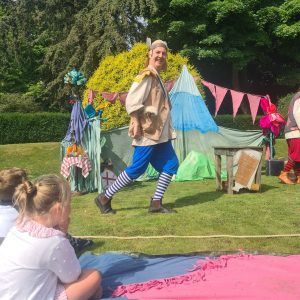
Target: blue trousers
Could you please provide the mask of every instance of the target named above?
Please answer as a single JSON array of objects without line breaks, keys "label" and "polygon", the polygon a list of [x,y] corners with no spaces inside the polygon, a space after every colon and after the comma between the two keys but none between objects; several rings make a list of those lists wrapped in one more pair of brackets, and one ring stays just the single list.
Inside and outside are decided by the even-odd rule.
[{"label": "blue trousers", "polygon": [[135,146],[132,160],[132,164],[125,169],[126,173],[132,180],[137,178],[145,172],[147,168],[149,163],[160,173],[162,172],[166,173],[170,175],[176,174],[179,164],[177,157],[170,141],[167,142],[149,146]]}]

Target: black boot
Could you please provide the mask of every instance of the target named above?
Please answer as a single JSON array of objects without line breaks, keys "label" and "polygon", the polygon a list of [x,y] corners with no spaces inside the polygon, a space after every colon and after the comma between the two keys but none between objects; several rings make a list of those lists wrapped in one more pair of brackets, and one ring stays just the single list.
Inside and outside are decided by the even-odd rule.
[{"label": "black boot", "polygon": [[149,213],[176,213],[176,210],[169,209],[162,206],[162,199],[154,201],[152,197],[151,196],[150,205],[150,206],[148,210]]}]

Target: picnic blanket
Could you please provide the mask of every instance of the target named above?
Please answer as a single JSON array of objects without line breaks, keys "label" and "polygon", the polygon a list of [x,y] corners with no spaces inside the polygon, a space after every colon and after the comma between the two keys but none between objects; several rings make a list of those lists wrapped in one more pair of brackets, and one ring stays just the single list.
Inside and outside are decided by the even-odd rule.
[{"label": "picnic blanket", "polygon": [[299,274],[300,260],[300,255],[283,256],[238,254],[215,257],[209,257],[198,255],[184,256],[180,255],[156,257],[116,253],[106,253],[99,256],[86,254],[79,258],[82,268],[96,268],[103,273],[103,284],[104,298],[131,299],[234,299],[245,300],[260,299],[293,300],[300,299],[300,278]]}]

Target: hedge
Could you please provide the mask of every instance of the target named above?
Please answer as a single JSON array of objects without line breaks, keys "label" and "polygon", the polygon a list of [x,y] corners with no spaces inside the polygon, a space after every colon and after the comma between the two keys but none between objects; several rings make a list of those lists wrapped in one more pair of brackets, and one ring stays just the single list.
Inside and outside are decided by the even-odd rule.
[{"label": "hedge", "polygon": [[[0,113],[0,144],[14,144],[27,143],[50,142],[60,142],[65,137],[69,122],[70,122],[70,113],[28,113],[24,114],[20,113]],[[215,118],[216,123],[220,126],[242,130],[255,130],[259,129],[258,122],[259,116],[253,126],[251,117],[247,115],[238,115],[235,119],[230,115],[220,115]]]},{"label": "hedge", "polygon": [[26,143],[49,142],[57,142],[62,140],[66,134],[67,129],[70,121],[70,113],[45,113],[41,112],[39,113],[0,113],[0,144],[17,144]]},{"label": "hedge", "polygon": [[217,125],[220,126],[235,129],[242,130],[260,130],[259,123],[260,116],[257,116],[255,121],[254,124],[250,115],[237,115],[234,119],[232,115],[217,115],[214,119]]}]

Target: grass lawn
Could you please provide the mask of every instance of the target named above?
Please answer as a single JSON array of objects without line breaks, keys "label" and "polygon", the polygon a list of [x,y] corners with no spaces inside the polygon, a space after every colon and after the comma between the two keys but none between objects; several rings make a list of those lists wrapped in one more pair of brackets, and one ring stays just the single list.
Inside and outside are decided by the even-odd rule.
[{"label": "grass lawn", "polygon": [[[70,233],[76,236],[97,236],[94,240],[95,244],[91,250],[96,253],[118,250],[151,254],[171,254],[201,252],[218,253],[222,252],[243,250],[248,252],[273,253],[300,253],[300,185],[288,186],[280,183],[276,177],[262,175],[262,193],[255,193],[249,192],[231,195],[215,191],[215,180],[208,180],[188,182],[175,182],[171,184],[164,198],[164,202],[167,206],[175,208],[178,213],[169,215],[151,215],[147,213],[150,198],[155,188],[156,182],[137,182],[122,190],[114,196],[113,207],[118,210],[116,215],[100,215],[93,201],[96,193],[72,198],[72,219],[70,227]],[[31,179],[46,173],[59,173],[60,164],[59,159],[59,143],[45,143],[41,144],[0,145],[0,168],[16,166],[28,169]],[[278,140],[276,146],[276,157],[286,157],[286,145],[284,140]],[[273,235],[293,235],[297,236],[269,237]],[[220,235],[231,235],[226,237],[220,237]]]}]

